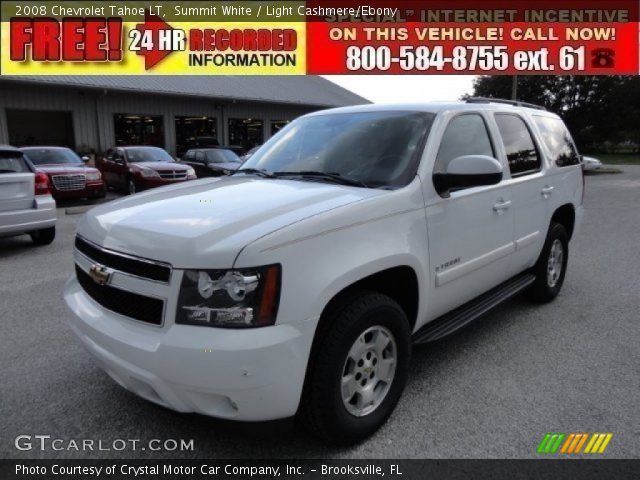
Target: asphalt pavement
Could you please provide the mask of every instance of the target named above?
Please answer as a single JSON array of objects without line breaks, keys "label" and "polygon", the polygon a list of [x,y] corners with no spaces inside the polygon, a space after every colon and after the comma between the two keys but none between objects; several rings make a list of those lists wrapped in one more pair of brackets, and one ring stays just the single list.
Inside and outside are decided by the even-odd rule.
[{"label": "asphalt pavement", "polygon": [[[57,238],[51,246],[33,247],[28,236],[0,240],[0,457],[5,458],[342,458],[534,458],[537,446],[547,432],[610,432],[614,434],[604,458],[639,458],[640,446],[640,166],[623,166],[624,174],[588,176],[584,223],[572,242],[567,276],[561,295],[551,304],[537,307],[517,297],[459,333],[438,343],[414,349],[408,386],[393,416],[375,436],[352,448],[330,448],[298,431],[291,420],[254,424],[222,421],[196,415],[180,414],[158,407],[125,391],[100,370],[66,326],[67,311],[61,298],[62,287],[73,270],[72,254],[75,225],[84,209],[66,205],[58,210]],[[49,435],[64,441],[90,439],[109,449],[117,439],[140,439],[143,446],[149,439],[193,440],[194,451],[64,451],[17,450],[13,444],[19,435]]]}]

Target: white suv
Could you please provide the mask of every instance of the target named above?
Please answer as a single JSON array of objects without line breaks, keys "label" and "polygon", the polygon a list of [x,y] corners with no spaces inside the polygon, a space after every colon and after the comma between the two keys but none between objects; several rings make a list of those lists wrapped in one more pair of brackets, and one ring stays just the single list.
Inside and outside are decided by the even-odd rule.
[{"label": "white suv", "polygon": [[521,291],[535,301],[548,302],[558,294],[566,271],[569,241],[579,223],[584,185],[580,159],[570,135],[559,116],[526,104],[473,99],[465,103],[351,107],[318,112],[297,119],[262,146],[234,175],[166,187],[92,209],[79,224],[75,255],[76,273],[65,286],[64,299],[73,313],[69,325],[113,380],[146,399],[175,410],[239,420],[265,420],[297,415],[312,432],[334,442],[354,442],[374,432],[392,412],[405,385],[412,344],[434,341],[462,327],[502,301]]}]

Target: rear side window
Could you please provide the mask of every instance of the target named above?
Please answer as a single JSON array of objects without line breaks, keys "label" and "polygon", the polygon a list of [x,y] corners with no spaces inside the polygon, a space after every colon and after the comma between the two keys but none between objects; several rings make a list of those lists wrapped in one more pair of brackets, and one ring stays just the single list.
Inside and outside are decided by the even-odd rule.
[{"label": "rear side window", "polygon": [[569,131],[562,120],[558,118],[535,116],[534,121],[540,132],[543,140],[550,153],[551,159],[560,167],[580,164],[580,157],[574,143]]},{"label": "rear side window", "polygon": [[445,173],[449,162],[457,157],[469,155],[483,155],[495,157],[492,145],[486,125],[482,117],[477,114],[465,114],[456,117],[451,120],[443,136],[434,167],[434,173]]},{"label": "rear side window", "polygon": [[12,153],[4,153],[0,152],[0,174],[7,173],[26,173],[30,172],[30,170],[26,163],[24,159]]},{"label": "rear side window", "polygon": [[496,114],[495,118],[504,146],[512,177],[533,173],[539,171],[541,167],[541,159],[528,127],[522,118],[516,115],[508,114]]}]

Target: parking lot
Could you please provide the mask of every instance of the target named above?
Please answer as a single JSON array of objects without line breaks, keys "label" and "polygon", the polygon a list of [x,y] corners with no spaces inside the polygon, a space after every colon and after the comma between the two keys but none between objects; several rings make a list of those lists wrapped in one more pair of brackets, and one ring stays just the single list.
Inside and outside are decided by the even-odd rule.
[{"label": "parking lot", "polygon": [[[73,204],[58,209],[57,239],[47,247],[33,247],[28,236],[0,239],[0,426],[0,456],[7,458],[120,457],[225,458],[491,458],[535,457],[536,447],[546,432],[610,432],[614,435],[605,456],[609,458],[634,458],[640,453],[640,207],[640,166],[623,166],[624,174],[588,176],[584,223],[571,245],[570,262],[564,288],[555,303],[539,307],[516,298],[456,335],[435,344],[415,348],[409,381],[398,408],[384,427],[368,441],[351,448],[329,448],[298,431],[290,420],[257,424],[243,424],[175,413],[142,400],[118,386],[95,365],[65,324],[67,313],[60,294],[73,268],[72,254],[75,226],[81,215]],[[109,444],[115,439],[194,439],[194,451],[181,452],[117,451],[17,451],[13,445],[16,435],[48,435],[64,439],[101,439]]]}]

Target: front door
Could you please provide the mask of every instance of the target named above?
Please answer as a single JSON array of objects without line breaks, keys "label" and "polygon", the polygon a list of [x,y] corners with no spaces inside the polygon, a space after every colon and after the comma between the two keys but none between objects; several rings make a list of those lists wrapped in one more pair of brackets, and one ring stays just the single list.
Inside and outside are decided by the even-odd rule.
[{"label": "front door", "polygon": [[[477,187],[451,192],[449,198],[435,197],[427,206],[427,214],[430,264],[433,294],[430,300],[430,317],[436,317],[472,299],[506,280],[509,265],[514,249],[514,212],[512,206],[512,188],[504,178],[498,185]],[[487,125],[487,120],[479,113],[465,113],[452,118],[445,130],[434,166],[434,173],[445,173],[449,161],[464,155],[488,155],[496,159],[497,155]]]}]

